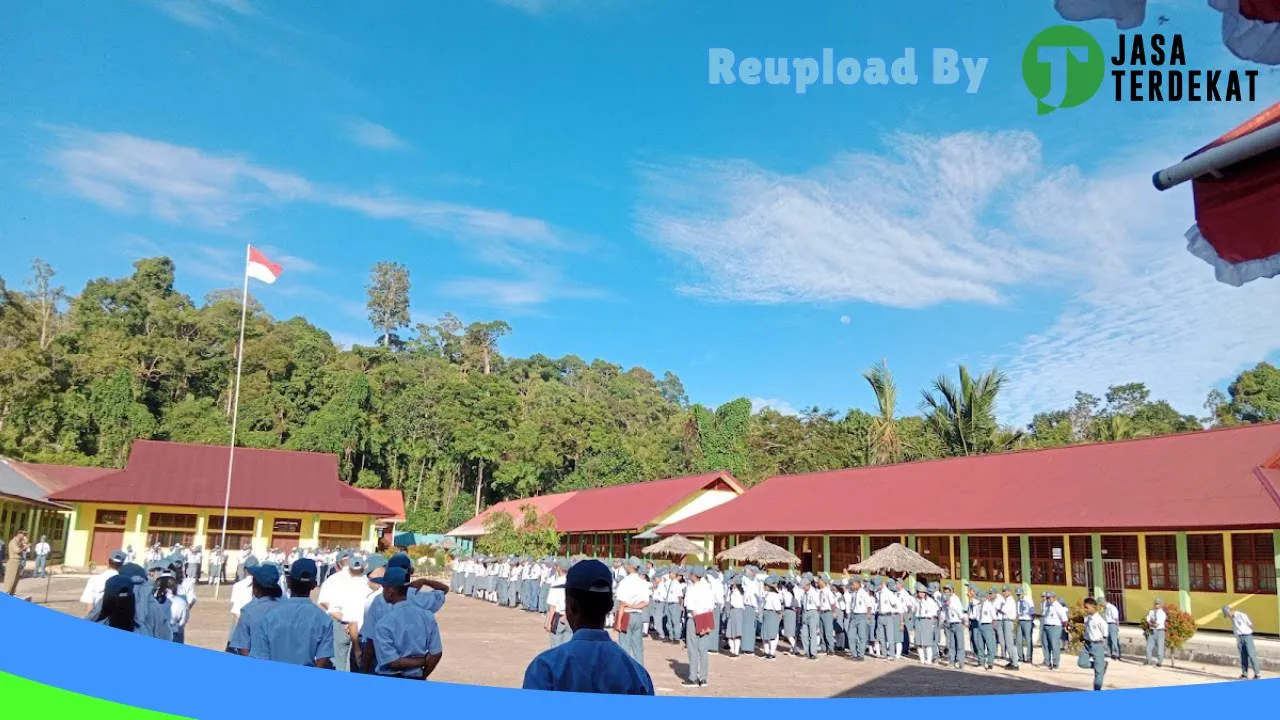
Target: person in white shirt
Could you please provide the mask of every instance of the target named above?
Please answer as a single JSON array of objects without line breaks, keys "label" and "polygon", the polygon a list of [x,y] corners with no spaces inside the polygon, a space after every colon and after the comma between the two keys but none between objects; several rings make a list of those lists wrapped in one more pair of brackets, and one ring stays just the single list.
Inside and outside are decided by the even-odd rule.
[{"label": "person in white shirt", "polygon": [[1064,636],[1065,628],[1069,620],[1069,614],[1066,608],[1057,598],[1054,592],[1046,592],[1041,614],[1042,629],[1042,642],[1045,662],[1044,666],[1050,670],[1057,670],[1060,666],[1060,659]]},{"label": "person in white shirt", "polygon": [[1153,608],[1146,616],[1147,632],[1146,655],[1144,665],[1151,665],[1153,658],[1157,667],[1162,667],[1165,651],[1165,638],[1167,614],[1163,607],[1162,599],[1156,599]]},{"label": "person in white shirt", "polygon": [[780,635],[785,637],[792,652],[794,654],[797,643],[796,637],[796,610],[794,593],[789,578],[788,581],[779,583],[778,589],[783,608],[781,618]]},{"label": "person in white shirt", "polygon": [[246,572],[252,567],[257,567],[258,563],[251,558],[244,569],[245,576],[233,584],[230,596],[230,612],[233,618],[228,636],[226,651],[238,654],[231,646],[231,638],[235,631],[236,626],[240,618],[241,610],[253,600],[253,593],[252,589],[253,577]]},{"label": "person in white shirt", "polygon": [[116,550],[110,554],[107,568],[101,572],[90,577],[86,584],[79,601],[86,607],[86,613],[92,613],[102,601],[107,581],[111,578],[119,574],[119,568],[127,562],[127,554],[121,550]]},{"label": "person in white shirt", "polygon": [[1252,621],[1247,614],[1228,605],[1222,608],[1223,616],[1231,621],[1234,635],[1238,646],[1241,665],[1241,672],[1240,679],[1246,679],[1251,667],[1253,674],[1253,679],[1260,679],[1260,670],[1253,635],[1254,631]]},{"label": "person in white shirt", "polygon": [[830,656],[835,655],[835,633],[834,618],[836,602],[836,596],[830,585],[828,578],[824,575],[814,579],[818,589],[819,603],[818,609],[821,635],[825,653]]},{"label": "person in white shirt", "polygon": [[896,659],[910,653],[912,632],[914,632],[914,621],[916,609],[915,596],[907,590],[906,580],[899,580],[896,585],[895,589],[901,614],[901,630],[897,639],[901,644],[901,650],[895,653]]},{"label": "person in white shirt", "polygon": [[1093,688],[1096,692],[1102,689],[1107,663],[1106,643],[1107,639],[1107,623],[1100,613],[1097,601],[1091,597],[1084,600],[1085,617],[1084,640],[1085,649],[1081,657],[1082,668],[1091,666],[1094,674]]},{"label": "person in white shirt", "polygon": [[855,661],[864,661],[868,645],[871,626],[874,621],[874,606],[871,595],[863,585],[862,579],[856,577],[851,580],[850,614],[851,612],[849,642],[851,655]]},{"label": "person in white shirt", "polygon": [[1119,632],[1119,608],[1104,597],[1099,602],[1102,615],[1108,626],[1108,638],[1107,642],[1108,654],[1110,658],[1117,661],[1121,659],[1121,652]]},{"label": "person in white shirt", "polygon": [[954,593],[952,585],[948,584],[943,589],[943,602],[940,608],[941,621],[945,623],[947,632],[948,663],[955,669],[963,670],[966,658],[965,639],[967,627],[967,621],[962,602],[958,595]]},{"label": "person in white shirt", "polygon": [[742,576],[734,575],[729,578],[728,609],[729,616],[726,625],[726,636],[728,640],[728,649],[731,657],[738,657],[740,653],[743,620],[745,604],[742,588]]},{"label": "person in white shirt", "polygon": [[709,651],[717,653],[721,650],[721,631],[724,621],[726,597],[726,589],[723,577],[720,572],[713,568],[707,568],[707,580],[711,586],[715,605],[714,611],[715,618],[709,641]]},{"label": "person in white shirt", "polygon": [[783,609],[783,596],[778,589],[780,579],[772,575],[765,578],[763,582],[764,588],[764,595],[762,602],[761,641],[763,641],[764,657],[770,660],[776,659],[776,652]]},{"label": "person in white shirt", "polygon": [[710,640],[711,625],[714,621],[715,600],[711,584],[705,578],[706,572],[703,568],[695,566],[688,569],[689,584],[684,590],[683,602],[686,615],[685,636],[689,665],[689,678],[682,684],[686,687],[706,687],[708,681]]},{"label": "person in white shirt", "polygon": [[760,617],[760,604],[763,588],[758,575],[758,568],[748,564],[743,571],[743,590],[744,610],[743,615],[741,653],[755,657]]},{"label": "person in white shirt", "polygon": [[683,599],[686,585],[683,568],[674,568],[671,573],[672,579],[667,591],[666,602],[667,619],[669,628],[671,642],[678,644],[684,636],[684,630],[682,626],[683,612]]},{"label": "person in white shirt", "polygon": [[[562,560],[557,566],[555,573],[551,579],[551,587],[548,597],[548,609],[544,629],[548,632],[550,647],[554,648],[569,641],[573,633],[565,615],[565,585],[569,564],[568,560]],[[621,580],[617,585],[621,588]]]},{"label": "person in white shirt", "polygon": [[46,536],[41,535],[38,541],[33,548],[35,555],[35,569],[33,577],[42,578],[47,576],[47,564],[51,551],[51,547],[47,541]]},{"label": "person in white shirt", "polygon": [[996,600],[997,616],[1000,623],[1003,646],[1007,662],[1004,668],[1012,670],[1019,670],[1018,626],[1017,622],[1018,614],[1018,608],[1017,601],[1012,594],[1010,589],[1007,585],[1002,588],[1001,596]]},{"label": "person in white shirt", "polygon": [[801,579],[802,594],[801,601],[803,612],[804,654],[811,660],[817,660],[817,651],[821,641],[821,630],[820,612],[822,605],[822,595],[817,583],[807,572]]},{"label": "person in white shirt", "polygon": [[618,585],[614,597],[618,604],[618,612],[627,615],[625,630],[619,633],[618,643],[629,656],[643,667],[644,641],[644,617],[651,601],[650,583],[638,572],[641,565],[640,559],[631,558],[625,563],[627,574]]},{"label": "person in white shirt", "polygon": [[975,604],[971,606],[971,618],[976,620],[977,628],[975,635],[975,653],[978,657],[979,664],[985,669],[990,670],[994,667],[994,662],[996,655],[996,642],[994,630],[997,609],[996,600],[998,594],[995,588],[989,588],[985,599],[975,599]]},{"label": "person in white shirt", "polygon": [[936,637],[935,630],[938,620],[940,609],[938,603],[930,596],[928,588],[923,584],[917,584],[916,617],[916,632],[919,661],[926,664],[931,664],[937,655]]}]

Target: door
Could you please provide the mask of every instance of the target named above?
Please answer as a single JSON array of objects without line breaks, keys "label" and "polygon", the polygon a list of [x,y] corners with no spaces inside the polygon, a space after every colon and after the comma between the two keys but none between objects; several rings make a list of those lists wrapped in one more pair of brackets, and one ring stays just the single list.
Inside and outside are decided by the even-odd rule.
[{"label": "door", "polygon": [[113,551],[122,549],[124,531],[121,529],[95,528],[92,533],[90,558],[93,563],[100,566],[108,563],[110,555]]},{"label": "door", "polygon": [[1116,606],[1119,612],[1119,619],[1121,623],[1126,622],[1124,596],[1124,572],[1122,559],[1104,559],[1104,576],[1105,580],[1104,589],[1107,600]]},{"label": "door", "polygon": [[270,543],[269,548],[275,548],[286,554],[298,547],[300,540],[299,536],[293,535],[281,535],[273,534],[270,539]]}]

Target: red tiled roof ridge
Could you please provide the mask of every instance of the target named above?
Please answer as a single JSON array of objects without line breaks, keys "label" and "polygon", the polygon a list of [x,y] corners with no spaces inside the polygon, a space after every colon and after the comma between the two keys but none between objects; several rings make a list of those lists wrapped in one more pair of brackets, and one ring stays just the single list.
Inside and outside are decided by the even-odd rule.
[{"label": "red tiled roof ridge", "polygon": [[[598,491],[609,490],[629,486],[651,486],[665,483],[686,482],[700,478],[714,479],[726,476],[736,479],[729,470],[725,469],[691,474],[658,479],[613,485],[607,485],[591,487],[566,492],[574,492],[581,495]],[[535,497],[546,497],[544,496],[531,496]]]}]

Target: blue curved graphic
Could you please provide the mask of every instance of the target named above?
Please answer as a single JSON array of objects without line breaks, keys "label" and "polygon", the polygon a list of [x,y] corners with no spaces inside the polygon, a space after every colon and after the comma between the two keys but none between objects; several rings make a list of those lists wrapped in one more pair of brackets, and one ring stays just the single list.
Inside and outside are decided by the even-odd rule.
[{"label": "blue curved graphic", "polygon": [[[1202,709],[1219,713],[1232,706],[1263,707],[1280,699],[1280,680],[1218,683],[1149,689],[1054,693],[1049,701],[1044,694],[986,696],[855,699],[759,699],[664,697],[652,698],[546,693],[500,688],[382,678],[292,666],[159,641],[124,633],[0,594],[0,625],[5,641],[0,647],[0,672],[89,697],[187,718],[243,720],[247,707],[233,698],[230,689],[270,689],[273,706],[295,697],[314,698],[309,707],[295,710],[311,717],[364,717],[378,698],[393,692],[398,707],[420,707],[433,713],[470,712],[483,707],[486,713],[517,712],[526,716],[553,717],[573,716],[622,717],[654,712],[656,702],[662,713],[830,710],[838,704],[897,713],[997,713],[1005,716],[1034,717],[1050,712],[1055,717],[1121,712],[1175,716]],[[209,678],[218,678],[215,692],[178,692],[182,678],[195,675],[207,689]],[[174,683],[155,683],[156,678],[173,677]],[[296,696],[289,688],[311,688]],[[444,662],[449,662],[447,635]]]}]

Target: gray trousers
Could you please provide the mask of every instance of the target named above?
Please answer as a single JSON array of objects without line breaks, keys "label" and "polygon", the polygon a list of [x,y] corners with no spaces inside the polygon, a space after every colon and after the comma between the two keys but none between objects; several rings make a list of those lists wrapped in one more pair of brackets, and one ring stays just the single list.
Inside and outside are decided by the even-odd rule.
[{"label": "gray trousers", "polygon": [[851,619],[850,648],[854,657],[859,658],[864,657],[869,639],[870,627],[870,620],[866,614],[855,614]]},{"label": "gray trousers", "polygon": [[1115,659],[1120,659],[1121,653],[1119,628],[1117,623],[1108,623],[1108,643],[1107,641],[1108,654]]},{"label": "gray trousers", "polygon": [[1004,620],[1000,622],[1004,643],[1003,649],[1010,665],[1014,668],[1019,667],[1019,651],[1017,639],[1017,624],[1015,620]]},{"label": "gray trousers", "polygon": [[1052,668],[1056,668],[1060,667],[1061,652],[1063,640],[1062,639],[1063,628],[1059,625],[1042,625],[1042,637],[1044,645],[1045,660],[1045,664]]},{"label": "gray trousers", "polygon": [[1102,689],[1107,663],[1106,649],[1103,642],[1093,642],[1085,641],[1085,652],[1092,657],[1092,667],[1094,675],[1093,688],[1096,692]]},{"label": "gray trousers", "polygon": [[669,627],[669,638],[673,641],[678,641],[683,637],[680,626],[681,622],[681,606],[677,603],[666,603],[665,606],[666,619]]},{"label": "gray trousers", "polygon": [[1260,667],[1258,661],[1253,635],[1248,635],[1240,635],[1236,637],[1237,643],[1239,649],[1241,664],[1241,677],[1245,677],[1248,673],[1251,666],[1254,676],[1260,675]]},{"label": "gray trousers", "polygon": [[333,620],[333,633],[334,653],[333,662],[335,669],[345,672],[350,672],[350,658],[352,646],[351,640],[343,623]]},{"label": "gray trousers", "polygon": [[689,664],[689,682],[706,683],[708,678],[710,634],[701,636],[696,634],[695,623],[690,619],[686,624],[686,646]]},{"label": "gray trousers", "polygon": [[989,668],[993,665],[996,654],[996,639],[993,624],[985,623],[980,623],[975,637],[976,643],[975,652],[981,666]]},{"label": "gray trousers", "polygon": [[619,644],[632,659],[643,666],[644,636],[643,628],[644,610],[631,612],[626,632],[620,634]]},{"label": "gray trousers", "polygon": [[806,610],[803,615],[803,622],[804,646],[805,654],[809,657],[816,657],[818,644],[821,642],[821,632],[819,614],[816,610]]},{"label": "gray trousers", "polygon": [[1034,620],[1019,620],[1018,625],[1019,639],[1018,643],[1021,661],[1034,665],[1034,651],[1033,634]]},{"label": "gray trousers", "polygon": [[834,616],[831,611],[821,611],[819,614],[821,625],[823,641],[825,645],[825,652],[830,653],[835,653],[835,639]]},{"label": "gray trousers", "polygon": [[661,601],[651,602],[649,607],[651,612],[651,622],[657,633],[658,638],[664,640],[668,638],[666,627],[666,603]]},{"label": "gray trousers", "polygon": [[1165,653],[1165,630],[1151,630],[1148,634],[1147,639],[1145,664],[1150,664],[1154,656],[1157,665],[1162,664]]},{"label": "gray trousers", "polygon": [[708,649],[719,652],[720,648],[721,632],[721,626],[724,616],[724,605],[716,605],[713,612],[713,619],[712,628],[708,636]]},{"label": "gray trousers", "polygon": [[966,656],[966,647],[965,636],[967,631],[966,622],[956,622],[947,624],[948,640],[948,654],[951,665],[956,668],[963,668]]}]

